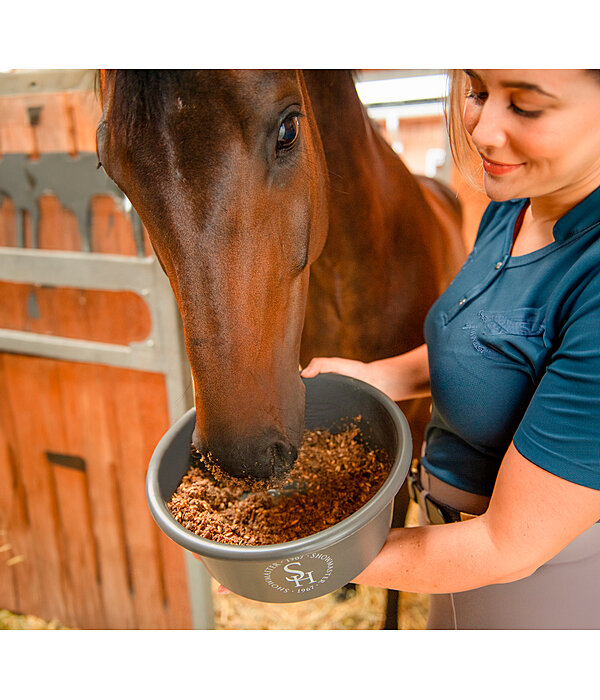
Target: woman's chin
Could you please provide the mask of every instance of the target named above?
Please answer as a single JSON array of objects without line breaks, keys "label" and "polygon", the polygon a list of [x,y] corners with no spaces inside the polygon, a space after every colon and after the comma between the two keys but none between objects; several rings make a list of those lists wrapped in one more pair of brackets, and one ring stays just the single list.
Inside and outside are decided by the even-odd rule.
[{"label": "woman's chin", "polygon": [[485,174],[483,183],[485,194],[493,201],[499,202],[514,199],[519,199],[525,197],[521,190],[513,185],[511,186],[509,183],[500,181],[500,178]]}]

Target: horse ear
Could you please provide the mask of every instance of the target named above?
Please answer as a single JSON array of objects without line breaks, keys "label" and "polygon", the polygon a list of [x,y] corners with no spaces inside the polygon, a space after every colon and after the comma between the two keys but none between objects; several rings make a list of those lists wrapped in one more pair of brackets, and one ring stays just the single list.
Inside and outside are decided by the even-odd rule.
[{"label": "horse ear", "polygon": [[97,69],[96,72],[94,82],[94,88],[96,96],[99,101],[103,114],[103,118],[106,118],[107,113],[108,113],[113,91],[116,71],[104,69]]},{"label": "horse ear", "polygon": [[102,102],[104,96],[106,77],[106,73],[105,69],[98,69],[95,71],[94,82],[94,91],[97,98]]},{"label": "horse ear", "polygon": [[320,170],[324,177],[314,179],[316,186],[314,192],[312,218],[313,225],[308,248],[306,264],[311,265],[321,254],[325,244],[329,227],[329,174],[323,144],[305,80],[303,71],[298,70],[297,74],[303,97],[303,109],[307,116],[307,122],[310,126],[311,137],[309,148],[313,150],[309,157],[312,163],[321,163]]}]

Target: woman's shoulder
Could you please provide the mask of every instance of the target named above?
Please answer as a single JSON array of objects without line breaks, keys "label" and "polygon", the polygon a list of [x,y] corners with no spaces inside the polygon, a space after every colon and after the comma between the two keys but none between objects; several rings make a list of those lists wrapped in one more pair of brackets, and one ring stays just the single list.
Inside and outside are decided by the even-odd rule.
[{"label": "woman's shoulder", "polygon": [[[581,245],[576,259],[562,272],[548,301],[548,318],[554,318],[556,325],[564,332],[565,328],[574,325],[580,325],[584,334],[600,326],[600,229],[595,236],[590,240],[585,241],[586,245]],[[591,341],[596,342],[595,333],[590,336]]]}]

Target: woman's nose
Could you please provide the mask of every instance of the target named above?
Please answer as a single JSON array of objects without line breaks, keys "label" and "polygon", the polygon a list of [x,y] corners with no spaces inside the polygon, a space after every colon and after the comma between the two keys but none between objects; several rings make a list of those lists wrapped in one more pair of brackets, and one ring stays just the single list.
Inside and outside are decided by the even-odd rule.
[{"label": "woman's nose", "polygon": [[487,103],[479,109],[478,113],[471,123],[470,135],[473,141],[478,150],[484,150],[488,148],[501,148],[507,143],[507,133],[506,126],[504,122],[504,116],[494,104]]}]

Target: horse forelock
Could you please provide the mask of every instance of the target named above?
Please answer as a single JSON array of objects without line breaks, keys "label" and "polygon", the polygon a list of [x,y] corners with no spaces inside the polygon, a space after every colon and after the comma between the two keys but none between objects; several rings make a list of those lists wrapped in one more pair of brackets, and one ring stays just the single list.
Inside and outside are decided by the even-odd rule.
[{"label": "horse forelock", "polygon": [[110,121],[113,129],[128,132],[138,123],[161,122],[175,95],[182,94],[189,83],[190,70],[169,70],[108,69],[98,71],[96,79],[96,91],[102,104],[106,98],[110,97]]}]

